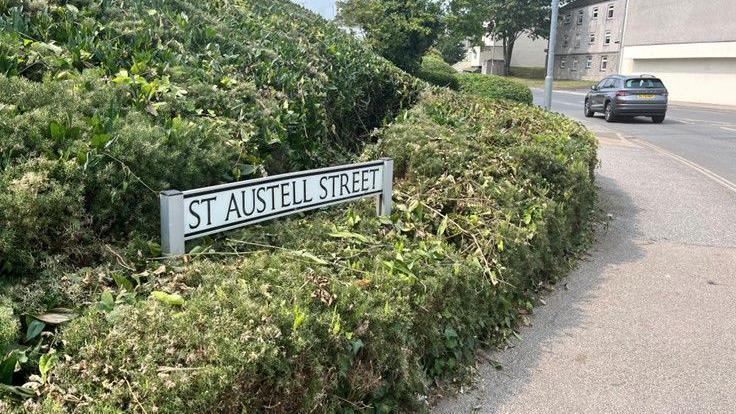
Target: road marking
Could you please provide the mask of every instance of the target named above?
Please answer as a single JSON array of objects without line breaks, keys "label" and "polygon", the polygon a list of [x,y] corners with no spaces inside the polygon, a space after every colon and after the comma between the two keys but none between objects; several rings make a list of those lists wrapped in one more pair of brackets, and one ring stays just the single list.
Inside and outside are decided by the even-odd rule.
[{"label": "road marking", "polygon": [[733,132],[736,132],[736,129],[727,127],[721,127],[721,129]]},{"label": "road marking", "polygon": [[710,170],[684,158],[668,151],[656,145],[644,141],[640,139],[634,139],[632,140],[660,154],[668,157],[700,173],[734,193],[736,193],[736,184]]}]

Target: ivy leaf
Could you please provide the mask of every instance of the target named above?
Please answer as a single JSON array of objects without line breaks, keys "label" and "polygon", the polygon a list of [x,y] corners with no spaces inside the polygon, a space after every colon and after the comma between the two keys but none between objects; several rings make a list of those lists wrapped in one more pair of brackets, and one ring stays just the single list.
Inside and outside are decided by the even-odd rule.
[{"label": "ivy leaf", "polygon": [[39,360],[39,369],[41,376],[41,383],[44,384],[46,383],[47,375],[54,366],[55,366],[58,361],[58,356],[53,348],[49,353],[42,355]]},{"label": "ivy leaf", "polygon": [[37,319],[33,319],[28,325],[26,335],[25,342],[28,342],[36,338],[42,331],[45,327],[45,323]]}]

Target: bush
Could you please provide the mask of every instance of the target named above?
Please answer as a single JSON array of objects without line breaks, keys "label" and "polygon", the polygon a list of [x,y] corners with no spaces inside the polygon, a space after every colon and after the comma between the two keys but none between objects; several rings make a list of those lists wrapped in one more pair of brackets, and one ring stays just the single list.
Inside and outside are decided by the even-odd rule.
[{"label": "bush", "polygon": [[457,77],[458,73],[453,67],[446,63],[440,55],[433,52],[424,56],[421,68],[417,75],[421,79],[426,81],[433,85],[443,87],[448,87],[455,90],[459,89],[459,83]]},{"label": "bush", "polygon": [[[142,410],[150,412],[408,412],[422,408],[416,396],[425,394],[433,379],[455,375],[471,360],[477,347],[501,342],[512,333],[520,310],[531,310],[535,288],[568,270],[570,254],[581,246],[594,203],[595,138],[579,124],[533,107],[446,92],[425,94],[420,104],[378,134],[379,143],[366,149],[364,159],[390,155],[396,160],[395,213],[388,219],[375,218],[368,202],[342,213],[337,209],[234,233],[226,240],[201,249],[198,257],[169,266],[149,281],[137,289],[137,298],[123,291],[115,292],[69,325],[63,334],[69,361],[59,361],[45,405],[51,411],[112,412]],[[182,294],[184,305],[172,305],[147,296],[153,290]]]},{"label": "bush", "polygon": [[124,244],[132,230],[150,239],[157,238],[157,192],[169,188],[187,189],[258,176],[349,161],[370,139],[371,132],[415,100],[418,82],[364,48],[352,36],[286,0],[223,2],[212,0],[198,2],[139,0],[124,3],[95,0],[80,2],[7,0],[0,3],[0,74],[0,120],[0,232],[0,278],[37,273],[48,260],[81,266],[97,263],[99,242],[118,240]]},{"label": "bush", "polygon": [[531,105],[533,101],[533,96],[530,89],[521,83],[498,76],[492,75],[470,74],[462,74],[458,76],[461,91],[468,94],[476,95],[492,99],[505,99],[527,104]]},{"label": "bush", "polygon": [[544,79],[546,76],[546,69],[542,67],[520,67],[512,66],[510,69],[510,76],[512,76],[527,79]]}]

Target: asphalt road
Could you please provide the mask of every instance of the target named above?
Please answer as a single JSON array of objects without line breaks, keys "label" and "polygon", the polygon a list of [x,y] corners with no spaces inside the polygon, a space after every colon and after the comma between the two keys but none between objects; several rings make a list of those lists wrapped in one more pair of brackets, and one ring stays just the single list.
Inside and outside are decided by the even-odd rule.
[{"label": "asphalt road", "polygon": [[[689,106],[675,104],[670,106],[664,123],[659,125],[652,124],[651,119],[640,117],[625,121],[606,123],[601,113],[592,119],[585,118],[583,114],[584,93],[559,91],[553,94],[553,110],[583,122],[594,131],[609,130],[627,137],[636,137],[695,163],[732,183],[736,183],[736,108],[730,109]],[[535,104],[543,105],[543,91],[534,89]]]},{"label": "asphalt road", "polygon": [[601,207],[611,220],[597,232],[595,245],[576,270],[546,298],[546,305],[537,308],[531,318],[532,325],[519,330],[523,339],[489,355],[503,367],[498,371],[493,364],[479,362],[475,383],[457,395],[441,399],[432,411],[437,414],[493,413],[736,413],[736,276],[736,187],[731,188],[736,178],[736,133],[724,128],[736,127],[736,113],[698,108],[672,108],[669,121],[659,126],[642,121],[607,125],[603,119],[584,119],[580,95],[555,94],[555,109],[583,121],[599,136],[601,165],[597,173]]}]

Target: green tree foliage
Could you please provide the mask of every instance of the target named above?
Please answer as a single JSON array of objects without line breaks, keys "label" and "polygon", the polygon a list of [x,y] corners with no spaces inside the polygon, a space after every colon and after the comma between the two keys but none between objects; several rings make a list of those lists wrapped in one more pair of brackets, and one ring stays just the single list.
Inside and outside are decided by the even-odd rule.
[{"label": "green tree foliage", "polygon": [[392,62],[401,69],[413,74],[418,72],[422,58],[428,49],[435,43],[443,28],[441,6],[436,0],[337,0],[338,11],[337,20],[346,26],[359,29],[365,38],[366,43],[379,54]]},{"label": "green tree foliage", "polygon": [[465,37],[451,33],[448,28],[448,32],[441,36],[437,41],[435,47],[445,62],[452,64],[459,62],[465,58],[467,50]]},{"label": "green tree foliage", "polygon": [[421,68],[417,76],[433,85],[455,89],[459,89],[459,83],[457,77],[458,73],[454,68],[444,61],[441,55],[436,51],[433,50],[423,57]]},{"label": "green tree foliage", "polygon": [[534,39],[548,37],[550,13],[550,2],[546,0],[450,0],[447,7],[447,18],[448,30],[452,33],[461,34],[478,44],[486,33],[493,38],[502,42],[505,65],[505,73],[509,73],[511,61],[516,40],[523,35],[527,35]]}]

